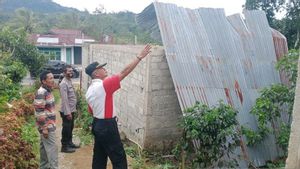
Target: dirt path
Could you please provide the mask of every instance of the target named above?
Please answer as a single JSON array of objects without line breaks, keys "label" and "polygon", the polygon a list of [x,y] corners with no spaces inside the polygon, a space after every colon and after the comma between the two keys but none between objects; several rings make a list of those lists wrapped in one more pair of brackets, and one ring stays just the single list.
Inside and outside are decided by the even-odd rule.
[{"label": "dirt path", "polygon": [[[92,169],[92,165],[93,145],[88,145],[80,147],[82,148],[76,149],[76,153],[62,153],[60,152],[61,148],[61,141],[60,143],[61,136],[62,124],[62,120],[59,113],[57,113],[57,125],[56,136],[59,153],[58,152],[59,162],[59,168],[62,169]],[[79,138],[75,136],[72,140],[77,144],[81,143],[80,142]],[[59,112],[60,108],[60,102],[58,102],[56,108],[56,112]],[[108,164],[107,169],[113,169],[109,161]]]}]

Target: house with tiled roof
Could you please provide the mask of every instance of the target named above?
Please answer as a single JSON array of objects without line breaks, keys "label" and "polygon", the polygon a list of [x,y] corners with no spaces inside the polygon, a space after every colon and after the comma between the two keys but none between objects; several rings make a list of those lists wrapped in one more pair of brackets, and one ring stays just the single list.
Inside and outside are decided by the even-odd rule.
[{"label": "house with tiled roof", "polygon": [[30,41],[35,44],[39,50],[43,53],[50,55],[52,60],[59,60],[64,61],[69,64],[81,64],[82,62],[82,47],[83,43],[88,42],[96,42],[93,38],[86,36],[83,32],[79,30],[67,29],[52,29],[46,34],[31,34],[29,38]]}]

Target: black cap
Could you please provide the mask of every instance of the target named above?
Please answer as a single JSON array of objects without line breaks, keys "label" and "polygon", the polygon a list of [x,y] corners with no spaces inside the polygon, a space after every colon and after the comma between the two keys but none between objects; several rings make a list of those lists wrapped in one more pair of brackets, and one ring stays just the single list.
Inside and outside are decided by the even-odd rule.
[{"label": "black cap", "polygon": [[107,63],[101,64],[98,63],[98,62],[94,62],[90,64],[85,68],[86,75],[87,73],[90,77],[92,74],[95,69],[104,67]]}]

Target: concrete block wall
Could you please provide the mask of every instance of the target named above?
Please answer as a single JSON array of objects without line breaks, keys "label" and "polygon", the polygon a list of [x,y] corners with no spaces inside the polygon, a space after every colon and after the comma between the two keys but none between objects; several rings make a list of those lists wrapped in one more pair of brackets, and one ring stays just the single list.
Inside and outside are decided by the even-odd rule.
[{"label": "concrete block wall", "polygon": [[[182,116],[181,110],[179,104],[167,62],[164,51],[161,47],[151,53],[151,57],[149,57],[149,81],[147,114],[146,115],[146,138],[144,142],[145,147],[149,149],[164,149],[170,147],[177,140],[173,138],[179,138],[180,133],[176,125],[177,125],[178,121]],[[154,143],[156,144],[151,143],[156,140],[162,140],[158,142]]]},{"label": "concrete block wall", "polygon": [[[178,119],[182,116],[170,73],[163,48],[156,45],[149,56],[139,63],[137,67],[121,83],[121,89],[115,93],[114,98],[115,111],[118,115],[120,126],[120,130],[125,133],[126,137],[137,143],[142,147],[148,149],[167,149],[174,143],[179,136],[180,132],[177,127]],[[100,63],[108,63],[106,68],[110,75],[118,73],[138,55],[144,46],[111,45],[85,44],[83,48],[83,71],[86,66],[93,61],[97,61]],[[83,72],[83,89],[87,89],[88,86],[91,79]]]}]

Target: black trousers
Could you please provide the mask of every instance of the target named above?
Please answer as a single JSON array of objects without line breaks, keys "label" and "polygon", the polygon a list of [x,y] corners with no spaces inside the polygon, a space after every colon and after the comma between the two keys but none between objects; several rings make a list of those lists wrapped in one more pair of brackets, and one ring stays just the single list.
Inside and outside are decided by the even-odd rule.
[{"label": "black trousers", "polygon": [[107,163],[107,157],[109,157],[112,163],[113,169],[127,169],[127,161],[126,156],[123,145],[121,141],[118,129],[117,123],[115,118],[111,119],[98,119],[94,118],[92,128],[92,132],[94,136],[95,140],[93,154],[93,160],[92,169],[106,169]]},{"label": "black trousers", "polygon": [[62,121],[62,135],[61,142],[62,146],[67,146],[71,144],[72,144],[72,138],[73,134],[72,134],[74,126],[74,117],[75,113],[73,111],[72,116],[72,120],[68,120],[66,114],[65,116],[63,112],[60,112],[62,119],[63,123]]}]

